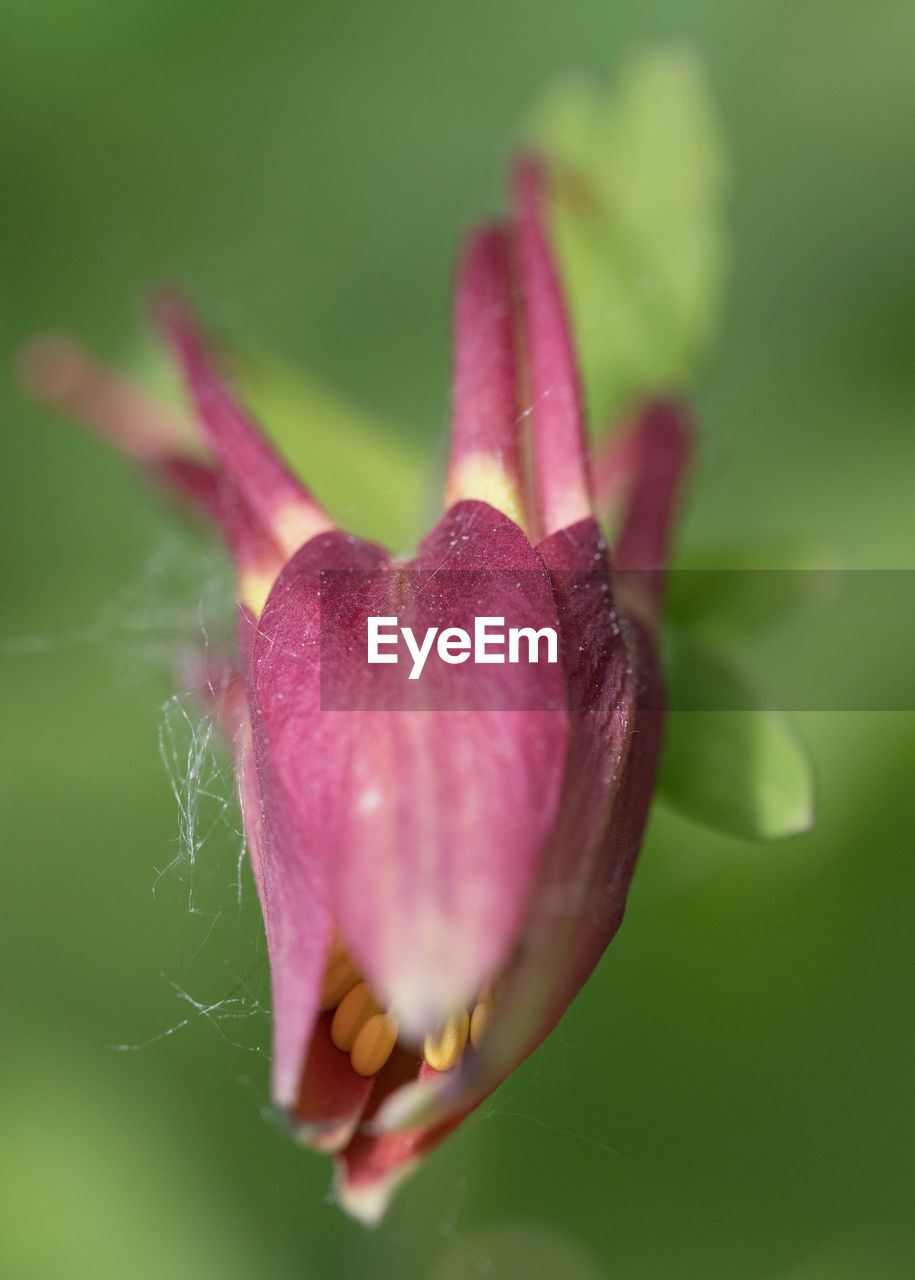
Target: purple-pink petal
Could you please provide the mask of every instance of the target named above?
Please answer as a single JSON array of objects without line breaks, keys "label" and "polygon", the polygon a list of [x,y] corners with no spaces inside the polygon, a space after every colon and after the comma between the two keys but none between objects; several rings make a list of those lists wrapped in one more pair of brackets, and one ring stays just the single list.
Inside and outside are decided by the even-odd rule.
[{"label": "purple-pink petal", "polygon": [[235,400],[213,368],[186,306],[174,296],[160,298],[156,307],[156,316],[181,368],[207,444],[251,511],[264,527],[273,532],[288,554],[319,529],[331,527],[328,519],[258,428]]},{"label": "purple-pink petal", "polygon": [[[381,550],[340,535],[324,535],[307,544],[283,570],[259,621],[252,659],[254,700],[257,706],[264,760],[288,800],[302,836],[302,856],[328,886],[334,914],[348,945],[376,991],[396,1008],[403,1029],[417,1037],[471,998],[477,988],[505,959],[521,920],[544,839],[554,822],[567,740],[564,692],[559,668],[543,663],[524,667],[528,710],[488,708],[489,690],[499,691],[490,668],[471,664],[438,672],[429,709],[402,709],[402,681],[373,681],[370,705],[352,710],[324,710],[319,667],[334,656],[320,649],[321,571],[388,569]],[[459,502],[421,547],[415,562],[369,578],[384,585],[383,608],[418,630],[447,621],[461,627],[475,614],[514,615],[521,625],[548,625],[556,619],[550,584],[541,562],[519,527],[483,502]],[[340,624],[332,630],[334,645],[364,653],[365,636]]]},{"label": "purple-pink petal", "polygon": [[515,319],[509,237],[500,227],[485,227],[469,238],[459,265],[454,313],[454,356],[452,400],[451,451],[447,490],[449,502],[465,497],[486,497],[487,490],[501,493],[506,513],[512,505],[521,513],[523,484],[519,432]]},{"label": "purple-pink petal", "polygon": [[[560,804],[528,904],[518,952],[506,978],[491,1028],[478,1053],[466,1056],[460,1070],[425,1089],[416,1088],[390,1100],[378,1120],[383,1128],[436,1124],[477,1104],[539,1044],[556,1024],[619,923],[641,836],[643,777],[652,776],[658,741],[653,733],[637,754],[632,745],[640,733],[637,711],[640,682],[635,635],[616,609],[606,546],[594,519],[588,519],[547,539],[537,548],[549,570],[560,624],[569,715],[569,737]],[[618,806],[625,793],[631,815],[617,833]],[[627,781],[634,766],[639,777]]]},{"label": "purple-pink petal", "polygon": [[514,240],[521,299],[532,425],[534,485],[538,502],[540,534],[546,537],[591,515],[591,485],[580,381],[564,301],[545,226],[544,195],[545,176],[539,162],[526,156],[517,162],[514,172],[515,217]]},{"label": "purple-pink petal", "polygon": [[236,743],[236,764],[249,855],[263,915],[270,964],[273,1024],[272,1093],[278,1105],[291,1111],[298,1096],[301,1076],[317,1010],[332,924],[325,898],[302,855],[288,810],[279,821],[275,807],[278,797],[275,782],[269,775],[263,786],[256,763],[255,746],[247,725]]}]

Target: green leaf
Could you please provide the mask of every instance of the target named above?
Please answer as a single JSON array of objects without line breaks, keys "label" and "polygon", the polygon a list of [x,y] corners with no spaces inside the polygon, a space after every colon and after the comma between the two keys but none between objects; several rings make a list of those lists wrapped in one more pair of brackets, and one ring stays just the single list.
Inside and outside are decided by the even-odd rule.
[{"label": "green leaf", "polygon": [[342,527],[361,536],[378,539],[396,551],[412,549],[426,513],[427,469],[417,445],[391,425],[375,418],[314,376],[290,368],[273,357],[246,355],[234,364],[235,378],[249,407],[295,470]]},{"label": "green leaf", "polygon": [[670,643],[667,663],[671,705],[659,778],[659,795],[674,809],[694,821],[732,836],[762,842],[808,831],[814,822],[814,781],[811,761],[788,715],[766,703],[725,657],[679,636]]},{"label": "green leaf", "polygon": [[722,210],[726,187],[726,166],[721,132],[701,66],[690,52],[663,49],[627,61],[611,90],[586,80],[563,81],[536,108],[526,137],[555,163],[553,223],[576,336],[592,423],[597,426],[614,419],[645,394],[690,391],[716,332],[727,256]]},{"label": "green leaf", "polygon": [[678,559],[678,567],[669,573],[666,583],[666,615],[676,626],[723,639],[737,635],[753,634],[801,610],[815,608],[828,588],[830,557],[825,552],[771,544],[765,547],[737,546],[699,550]]}]

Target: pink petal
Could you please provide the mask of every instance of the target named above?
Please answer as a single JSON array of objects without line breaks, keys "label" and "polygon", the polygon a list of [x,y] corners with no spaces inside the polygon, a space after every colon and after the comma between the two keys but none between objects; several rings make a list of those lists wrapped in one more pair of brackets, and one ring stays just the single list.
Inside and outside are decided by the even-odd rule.
[{"label": "pink petal", "polygon": [[694,432],[685,407],[674,402],[656,401],[645,405],[632,426],[609,437],[598,451],[595,466],[598,483],[598,506],[605,518],[618,508],[619,532],[614,556],[617,591],[627,610],[653,629],[657,625],[664,592],[664,570],[668,560],[672,528],[686,470],[693,452]]},{"label": "pink petal", "polygon": [[398,1050],[378,1080],[359,1129],[339,1154],[336,1163],[335,1189],[338,1201],[343,1209],[366,1225],[376,1225],[384,1214],[392,1194],[425,1156],[457,1127],[465,1117],[464,1113],[452,1115],[435,1125],[376,1134],[373,1127],[378,1113],[392,1097],[419,1081],[427,1083],[434,1078],[442,1078],[427,1065]]},{"label": "pink petal", "polygon": [[614,555],[615,567],[619,574],[632,574],[631,582],[639,584],[653,611],[657,610],[663,588],[662,570],[667,561],[672,526],[686,468],[692,454],[694,433],[684,408],[676,403],[659,401],[647,405],[633,431],[628,470],[623,488],[625,509]]},{"label": "pink petal", "polygon": [[202,464],[180,457],[163,459],[153,470],[162,483],[191,501],[221,532],[232,553],[240,578],[256,574],[274,579],[282,566],[283,558],[275,541],[244,502],[231,480]]},{"label": "pink petal", "polygon": [[587,979],[622,922],[629,887],[634,871],[651,805],[662,744],[665,718],[665,701],[662,674],[656,651],[646,629],[637,623],[633,626],[640,676],[629,752],[613,810],[613,817],[600,843],[589,876],[590,887],[585,896],[586,908],[581,920],[581,931],[565,970],[564,988],[557,990],[555,1010],[558,1017]]},{"label": "pink petal", "polygon": [[191,395],[195,403],[207,443],[237,488],[244,501],[264,527],[269,529],[287,556],[314,534],[332,527],[330,520],[279,457],[259,429],[239,407],[210,365],[203,346],[185,306],[175,298],[160,299],[156,315],[181,367]]},{"label": "pink petal", "polygon": [[[322,711],[318,656],[320,571],[327,568],[382,569],[386,562],[378,550],[339,535],[324,535],[303,548],[283,571],[260,619],[253,660],[255,697],[262,723],[264,748],[302,832],[306,857],[326,875],[337,921],[359,964],[380,997],[394,1005],[403,1031],[418,1037],[471,997],[483,980],[502,963],[518,929],[541,847],[555,815],[566,743],[566,719],[560,669],[546,664],[519,667],[531,710],[489,709],[500,685],[491,672],[508,669],[473,665],[445,668],[432,685],[428,710],[401,710],[402,682],[374,681],[369,710]],[[451,509],[411,564],[384,576],[384,610],[423,632],[426,625],[466,625],[474,615],[511,616],[521,625],[548,626],[555,617],[549,584],[541,562],[520,529],[485,503],[463,502]],[[333,635],[340,650],[365,653],[365,635],[341,619]],[[410,597],[409,570],[425,571],[429,580]],[[334,660],[326,647],[321,660]]]},{"label": "pink petal", "polygon": [[263,915],[271,972],[273,1037],[272,1092],[277,1105],[292,1110],[298,1095],[302,1072],[318,1008],[332,921],[326,902],[303,857],[287,817],[284,830],[278,833],[269,782],[264,795],[255,765],[255,754],[250,730],[246,724],[236,741],[236,767],[249,855]]},{"label": "pink petal", "polygon": [[[602,950],[618,926],[641,835],[641,826],[622,820],[620,807],[633,767],[638,774],[637,794],[642,797],[645,768],[652,777],[660,737],[653,733],[642,740],[644,697],[657,706],[657,688],[653,678],[646,684],[649,650],[641,651],[635,632],[616,606],[606,547],[596,522],[590,518],[546,540],[537,547],[549,569],[561,622],[570,717],[569,749],[560,806],[524,929],[526,953],[517,966],[513,992],[506,992],[503,1044],[495,1034],[493,1048],[477,1055],[479,1081],[498,1068],[504,1071],[513,1049],[515,1063],[546,1036],[585,979],[575,959],[599,935]],[[517,996],[524,1016],[514,1017],[509,1005]],[[526,1019],[530,1038],[523,1044]]]},{"label": "pink petal", "polygon": [[470,238],[460,264],[456,294],[451,452],[447,490],[447,504],[469,497],[488,501],[518,522],[523,524],[522,477],[518,433],[518,400],[512,279],[507,235],[497,227],[487,227]]},{"label": "pink petal", "polygon": [[595,447],[592,465],[595,509],[599,518],[605,519],[628,494],[631,487],[631,480],[639,462],[641,450],[641,441],[638,430],[639,420],[634,423],[628,421],[619,427],[611,428],[610,433]]},{"label": "pink petal", "polygon": [[542,536],[548,536],[591,515],[591,488],[580,385],[572,341],[558,277],[544,226],[543,196],[544,176],[536,161],[525,157],[515,166],[514,181],[516,208],[515,243],[524,322],[533,432],[533,465]]},{"label": "pink petal", "polygon": [[338,1158],[335,1188],[338,1201],[344,1210],[367,1226],[377,1225],[384,1215],[394,1191],[410,1175],[421,1160],[462,1123],[465,1114],[457,1114],[434,1126],[399,1131],[377,1136],[367,1132],[359,1131]]},{"label": "pink petal", "polygon": [[570,713],[570,737],[561,801],[521,932],[523,945],[509,971],[489,1032],[478,1053],[466,1055],[460,1068],[428,1086],[415,1085],[388,1099],[375,1123],[383,1130],[434,1126],[479,1104],[552,1030],[619,924],[650,795],[659,740],[654,728],[640,741],[643,726],[637,709],[641,674],[637,668],[635,635],[614,607],[605,545],[595,522],[591,518],[559,533],[537,547],[551,573],[561,626]]},{"label": "pink petal", "polygon": [[350,1141],[372,1093],[375,1079],[360,1076],[353,1069],[348,1055],[337,1048],[331,1038],[332,1013],[321,1013],[315,1023],[301,1075],[296,1099],[290,1111],[290,1120],[294,1124],[297,1139],[325,1152],[337,1152]]},{"label": "pink petal", "polygon": [[73,419],[139,462],[154,465],[167,458],[192,456],[197,440],[192,421],[161,404],[130,380],[99,361],[77,341],[65,335],[43,334],[32,339],[19,354],[19,369],[25,387],[41,401],[62,410]]}]

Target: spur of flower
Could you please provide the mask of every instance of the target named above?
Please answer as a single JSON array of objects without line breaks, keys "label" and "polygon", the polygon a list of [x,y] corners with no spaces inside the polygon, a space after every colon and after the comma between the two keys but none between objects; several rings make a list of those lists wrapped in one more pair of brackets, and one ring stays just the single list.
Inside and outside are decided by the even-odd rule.
[{"label": "spur of flower", "polygon": [[[335,1157],[341,1205],[367,1222],[379,1219],[396,1184],[545,1038],[583,984],[620,924],[652,794],[663,726],[663,693],[655,642],[671,522],[690,435],[677,405],[653,403],[592,459],[570,330],[547,228],[548,170],[527,155],[513,166],[511,215],[470,233],[461,254],[456,285],[451,447],[442,517],[409,563],[341,530],[283,461],[222,380],[184,304],[169,296],[155,312],[187,385],[197,433],[65,339],[39,339],[25,355],[32,388],[106,436],[205,513],[225,538],[237,568],[238,654],[219,698],[222,723],[234,754],[250,859],[264,917],[271,973],[273,1020],[272,1092],[297,1139]],[[373,701],[332,710],[322,695],[322,665],[364,643],[351,611],[327,608],[328,574],[363,575],[372,584],[374,612],[430,620],[510,614],[559,636],[559,663],[527,666],[522,709],[491,699],[493,668],[466,664],[453,684],[433,682],[422,706],[402,707],[383,681]],[[612,494],[622,514],[612,555],[596,518]]]}]

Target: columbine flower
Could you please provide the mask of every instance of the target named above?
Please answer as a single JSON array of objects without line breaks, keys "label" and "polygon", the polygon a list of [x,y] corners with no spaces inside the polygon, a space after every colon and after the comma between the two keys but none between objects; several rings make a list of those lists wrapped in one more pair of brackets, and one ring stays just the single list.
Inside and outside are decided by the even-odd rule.
[{"label": "columbine flower", "polygon": [[[544,178],[535,161],[522,160],[514,170],[514,218],[471,235],[460,264],[456,305],[452,440],[445,513],[409,565],[338,529],[277,455],[217,376],[184,309],[173,300],[160,304],[158,318],[186,379],[208,461],[197,460],[183,426],[71,344],[45,339],[31,350],[26,366],[33,386],[108,436],[207,512],[232,548],[239,584],[239,658],[221,710],[234,750],[251,862],[265,921],[273,992],[273,1095],[300,1140],[336,1156],[340,1202],[363,1220],[378,1220],[394,1185],[522,1061],[556,1024],[619,926],[649,806],[662,730],[662,698],[654,638],[661,589],[657,574],[627,580],[627,615],[619,600],[620,572],[662,567],[677,484],[688,452],[687,432],[675,407],[655,405],[599,459],[594,471],[601,497],[613,491],[624,510],[613,566],[597,522],[574,351],[544,226]],[[402,709],[386,690],[357,710],[329,710],[322,700],[321,663],[364,643],[347,609],[320,617],[327,571],[364,571],[382,614],[408,611],[414,620],[509,614],[559,631],[561,663],[526,667],[523,710],[491,700],[492,667],[462,667],[460,686],[433,685],[424,708]],[[410,570],[429,571],[411,593]]]}]

